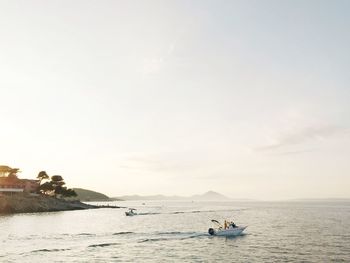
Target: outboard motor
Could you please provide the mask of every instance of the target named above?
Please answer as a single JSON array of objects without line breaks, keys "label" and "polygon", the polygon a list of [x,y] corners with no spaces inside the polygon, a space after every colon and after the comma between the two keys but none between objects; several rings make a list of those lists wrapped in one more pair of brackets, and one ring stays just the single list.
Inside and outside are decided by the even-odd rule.
[{"label": "outboard motor", "polygon": [[214,229],[213,228],[209,228],[208,231],[208,232],[210,235],[214,235],[215,233]]}]

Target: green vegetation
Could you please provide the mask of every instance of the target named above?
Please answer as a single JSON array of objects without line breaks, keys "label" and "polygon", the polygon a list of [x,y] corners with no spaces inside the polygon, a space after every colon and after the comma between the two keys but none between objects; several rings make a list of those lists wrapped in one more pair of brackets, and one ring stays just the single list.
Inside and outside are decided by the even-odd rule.
[{"label": "green vegetation", "polygon": [[43,183],[44,180],[48,180],[50,178],[45,171],[40,171],[37,177],[37,178],[40,182],[40,186],[38,188],[38,193],[39,193],[50,196],[59,197],[76,197],[77,193],[72,189],[67,188],[64,181],[63,177],[59,175],[55,175],[51,176],[51,180]]},{"label": "green vegetation", "polygon": [[[36,177],[37,181],[32,180],[34,185],[38,186],[35,192],[45,197],[51,197],[63,199],[68,198],[68,199],[74,197],[74,199],[78,199],[86,201],[112,201],[109,197],[101,193],[85,189],[77,188],[75,189],[67,188],[65,181],[61,175],[57,175],[49,176],[46,171],[40,171]],[[22,180],[17,177],[17,173],[21,172],[19,168],[12,168],[6,165],[0,165],[0,177],[5,177],[15,179],[19,181]]]},{"label": "green vegetation", "polygon": [[[25,191],[18,193],[4,194],[0,191],[0,214],[7,213],[23,213],[44,212],[59,211],[74,210],[98,208],[105,207],[103,206],[97,206],[83,203],[77,200],[77,194],[75,190],[66,187],[66,184],[62,176],[58,175],[49,176],[45,171],[40,171],[35,180],[18,178],[17,175],[21,170],[18,168],[14,168],[4,165],[0,165],[0,189],[2,185],[6,188],[9,183],[12,187],[13,184],[15,188],[23,188]],[[79,198],[87,200],[97,200],[95,201],[109,200],[109,198],[102,194],[95,192],[78,188],[80,194]]]},{"label": "green vegetation", "polygon": [[38,180],[39,178],[40,183],[40,185],[42,181],[45,180],[49,179],[49,177],[46,172],[47,171],[40,171],[37,177]]}]

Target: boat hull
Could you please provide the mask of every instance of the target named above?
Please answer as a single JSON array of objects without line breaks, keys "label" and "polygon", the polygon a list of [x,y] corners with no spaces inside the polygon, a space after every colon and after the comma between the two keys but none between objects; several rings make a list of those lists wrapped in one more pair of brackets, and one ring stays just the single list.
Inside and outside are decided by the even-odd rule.
[{"label": "boat hull", "polygon": [[128,216],[133,216],[137,214],[130,212],[129,212],[125,212],[125,215]]},{"label": "boat hull", "polygon": [[222,230],[218,230],[210,231],[209,229],[209,234],[217,236],[237,236],[242,234],[242,233],[246,228],[246,226],[242,227],[236,227],[228,229]]}]

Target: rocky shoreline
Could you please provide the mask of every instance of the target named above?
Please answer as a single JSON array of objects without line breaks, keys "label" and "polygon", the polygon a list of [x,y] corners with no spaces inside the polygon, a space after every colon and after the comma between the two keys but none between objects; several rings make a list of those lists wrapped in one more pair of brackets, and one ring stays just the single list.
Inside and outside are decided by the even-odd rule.
[{"label": "rocky shoreline", "polygon": [[68,201],[52,197],[44,196],[36,196],[18,195],[13,196],[0,196],[0,214],[23,213],[49,212],[60,211],[77,210],[90,209],[94,209],[104,207],[86,204],[79,201]]}]

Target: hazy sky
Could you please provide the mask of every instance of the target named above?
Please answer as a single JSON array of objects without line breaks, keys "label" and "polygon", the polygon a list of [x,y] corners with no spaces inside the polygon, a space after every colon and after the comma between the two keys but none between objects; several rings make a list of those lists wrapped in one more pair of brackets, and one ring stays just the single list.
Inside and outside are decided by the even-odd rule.
[{"label": "hazy sky", "polygon": [[0,4],[0,124],[0,164],[22,168],[21,177],[34,178],[40,170],[46,170],[50,175],[61,174],[69,186],[80,187],[101,191],[111,196],[127,194],[172,194],[189,195],[215,190],[234,198],[268,199],[350,197],[350,1],[266,1],[187,1],[10,1],[2,0]]}]

